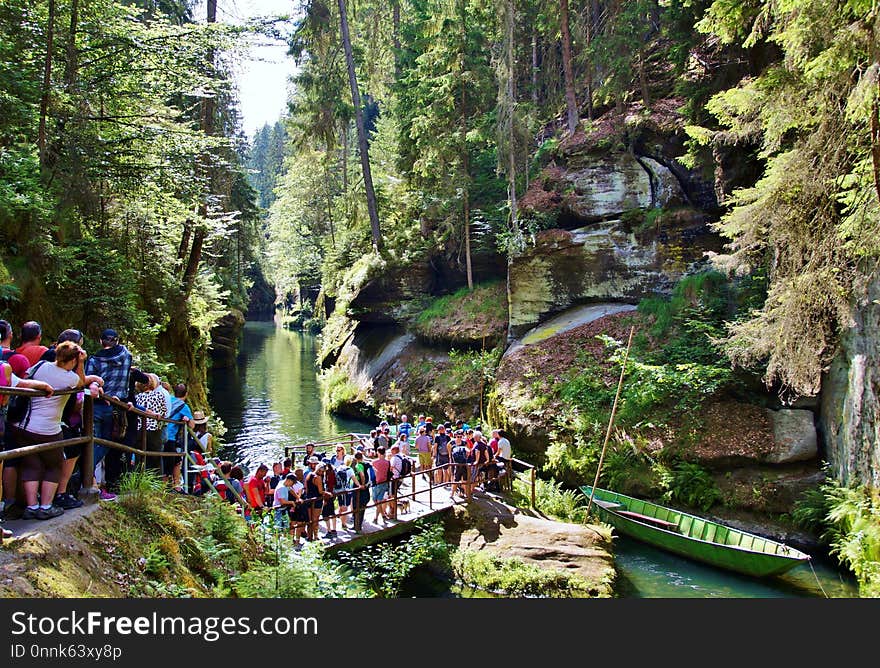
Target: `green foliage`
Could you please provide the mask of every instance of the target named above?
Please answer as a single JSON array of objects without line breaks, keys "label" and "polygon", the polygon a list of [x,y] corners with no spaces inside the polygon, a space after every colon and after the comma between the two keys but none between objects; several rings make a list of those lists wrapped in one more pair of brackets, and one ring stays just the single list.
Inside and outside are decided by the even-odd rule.
[{"label": "green foliage", "polygon": [[[586,506],[583,495],[578,491],[564,488],[560,482],[537,477],[535,489],[535,508],[543,514],[565,522],[582,523],[586,521]],[[518,476],[514,481],[515,505],[529,506],[531,502],[531,489],[530,482]]]},{"label": "green foliage", "polygon": [[444,295],[435,299],[424,309],[419,313],[416,319],[417,323],[429,328],[432,321],[449,319],[458,316],[474,317],[480,315],[486,315],[502,320],[506,320],[506,304],[501,298],[498,290],[500,282],[493,282],[475,285],[472,290],[465,287],[461,288],[451,295]]},{"label": "green foliage", "polygon": [[854,572],[859,583],[861,597],[880,597],[880,500],[870,488],[854,484],[846,486],[829,477],[820,487],[807,491],[796,504],[791,516],[801,526],[815,532],[821,532],[822,537],[831,547],[831,553]]},{"label": "green foliage", "polygon": [[456,551],[452,558],[452,567],[457,579],[471,586],[513,597],[566,598],[595,596],[599,593],[586,582],[582,577],[562,571],[553,571],[513,558],[505,558],[464,549]]},{"label": "green foliage", "polygon": [[359,397],[359,391],[357,386],[346,372],[335,365],[322,372],[319,379],[322,389],[322,399],[327,411],[334,412],[344,405],[354,402]]},{"label": "green foliage", "polygon": [[663,491],[663,501],[674,502],[705,511],[721,499],[721,492],[709,473],[696,463],[683,461],[679,461],[669,465],[658,462],[654,465],[654,471],[657,476],[659,486]]},{"label": "green foliage", "polygon": [[341,551],[336,555],[336,559],[350,569],[357,581],[376,596],[384,598],[392,598],[396,597],[404,581],[416,567],[433,561],[440,565],[448,564],[449,557],[449,548],[444,538],[442,523],[432,523],[423,526],[421,530],[398,544],[380,543],[366,547],[354,553]]}]

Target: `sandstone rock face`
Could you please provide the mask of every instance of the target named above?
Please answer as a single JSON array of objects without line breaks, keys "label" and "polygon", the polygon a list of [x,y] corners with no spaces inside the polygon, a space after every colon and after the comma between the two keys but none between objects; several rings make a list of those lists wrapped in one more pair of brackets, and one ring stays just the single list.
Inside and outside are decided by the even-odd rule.
[{"label": "sandstone rock face", "polygon": [[218,367],[228,367],[234,365],[238,351],[238,341],[239,335],[245,323],[245,315],[237,309],[232,309],[229,313],[222,317],[211,330],[211,341],[209,349],[213,366]]},{"label": "sandstone rock face", "polygon": [[765,458],[766,462],[780,464],[816,459],[818,452],[817,435],[814,423],[814,415],[812,411],[796,409],[784,409],[776,411],[767,409],[767,413],[771,421],[774,437],[774,448]]},{"label": "sandstone rock face", "polygon": [[548,230],[537,235],[536,245],[511,262],[509,270],[510,302],[510,337],[518,337],[550,316],[580,303],[611,301],[634,303],[647,296],[670,292],[675,283],[693,264],[702,260],[706,251],[720,249],[720,243],[716,235],[710,231],[704,216],[694,212],[690,215],[668,216],[658,228],[637,235],[619,221],[607,221],[574,230]]},{"label": "sandstone rock face", "polygon": [[636,208],[647,208],[653,206],[650,175],[631,153],[620,153],[608,155],[598,156],[586,167],[566,172],[564,179],[573,192],[569,199],[571,212],[584,221],[596,221],[618,215],[623,211]]},{"label": "sandstone rock face", "polygon": [[379,323],[386,324],[400,322],[400,303],[415,298],[423,297],[429,294],[432,283],[432,273],[428,263],[418,263],[408,267],[392,269],[384,272],[378,277],[366,282],[350,300],[346,314],[360,322]]},{"label": "sandstone rock face", "polygon": [[821,418],[820,425],[827,451],[827,458],[836,477],[846,483],[853,482],[880,487],[880,275],[876,275],[869,285],[865,297],[855,310],[854,325],[842,335],[840,350],[823,381],[821,395]]}]

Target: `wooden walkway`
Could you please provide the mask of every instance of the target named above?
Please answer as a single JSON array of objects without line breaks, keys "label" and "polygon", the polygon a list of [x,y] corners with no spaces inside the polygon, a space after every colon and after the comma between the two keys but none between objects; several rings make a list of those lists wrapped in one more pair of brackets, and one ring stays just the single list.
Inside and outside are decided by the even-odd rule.
[{"label": "wooden walkway", "polygon": [[[378,521],[374,521],[376,510],[371,501],[365,512],[362,529],[358,534],[351,528],[352,519],[351,515],[337,519],[337,536],[330,538],[322,538],[321,541],[329,552],[344,549],[357,549],[414,530],[418,520],[439,515],[448,511],[455,505],[466,503],[467,499],[461,496],[451,497],[450,486],[429,485],[426,474],[416,473],[415,476],[406,476],[397,495],[405,496],[413,493],[414,481],[416,496],[406,499],[398,509],[397,519],[386,520],[379,514]],[[325,523],[321,520],[319,536],[324,534]]]}]

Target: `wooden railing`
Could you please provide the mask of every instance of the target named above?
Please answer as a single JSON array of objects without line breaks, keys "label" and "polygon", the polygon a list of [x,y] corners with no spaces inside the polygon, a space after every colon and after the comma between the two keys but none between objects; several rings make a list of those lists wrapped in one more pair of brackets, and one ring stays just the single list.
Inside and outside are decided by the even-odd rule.
[{"label": "wooden railing", "polygon": [[[79,437],[9,449],[0,453],[0,462],[11,459],[74,445],[84,445],[80,461],[83,488],[91,488],[94,483],[94,448],[96,444],[144,457],[183,457],[186,463],[189,449],[189,436],[195,437],[186,420],[175,420],[144,411],[112,397],[102,396],[96,399],[92,397],[89,391],[78,388],[54,391],[51,396],[69,395],[84,391],[82,414],[83,436]],[[116,407],[144,418],[148,418],[169,424],[185,425],[186,431],[184,438],[184,453],[148,451],[146,447],[147,431],[145,427],[140,430],[140,448],[136,448],[114,441],[94,436],[94,404],[96,400],[106,402]],[[0,395],[13,395],[37,397],[47,397],[46,391],[20,388],[0,387]]]}]

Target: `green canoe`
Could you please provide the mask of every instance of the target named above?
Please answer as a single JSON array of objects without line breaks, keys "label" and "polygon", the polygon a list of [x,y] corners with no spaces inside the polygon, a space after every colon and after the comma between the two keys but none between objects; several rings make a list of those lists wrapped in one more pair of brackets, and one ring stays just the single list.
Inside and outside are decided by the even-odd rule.
[{"label": "green canoe", "polygon": [[[783,544],[702,518],[615,492],[596,488],[592,502],[597,508],[601,519],[621,533],[682,556],[747,575],[761,577],[781,574],[810,559],[809,555]],[[589,498],[592,487],[584,485],[579,489]]]}]

